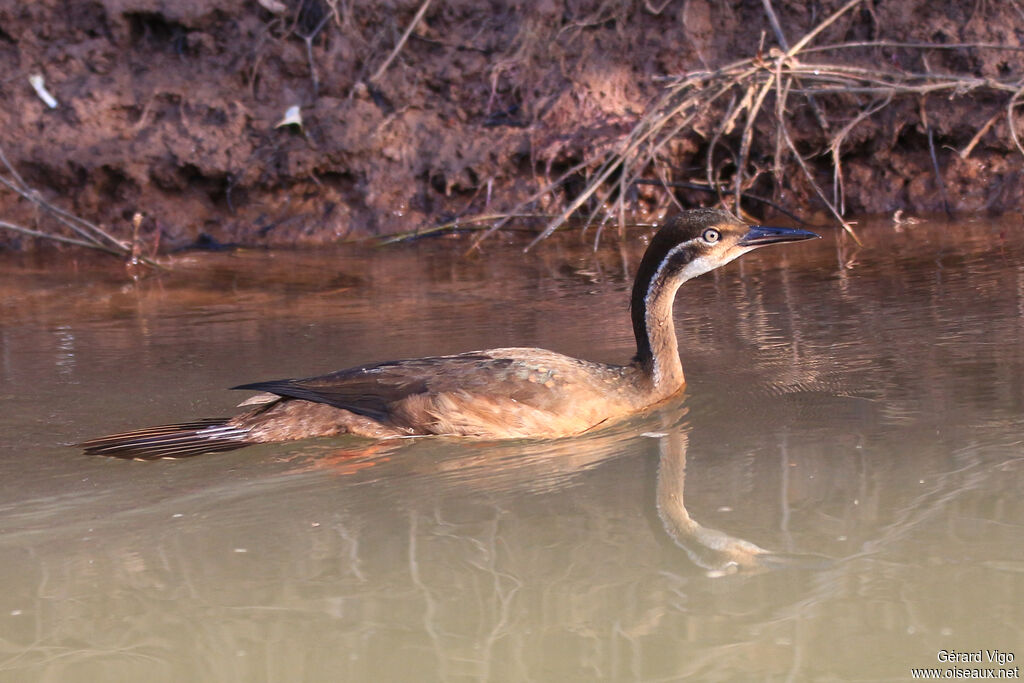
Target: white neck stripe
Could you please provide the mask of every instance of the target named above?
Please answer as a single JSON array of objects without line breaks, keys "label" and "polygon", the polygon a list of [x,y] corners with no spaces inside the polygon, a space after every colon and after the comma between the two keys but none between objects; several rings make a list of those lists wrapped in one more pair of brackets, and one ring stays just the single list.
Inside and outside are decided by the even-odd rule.
[{"label": "white neck stripe", "polygon": [[[644,298],[645,314],[645,329],[647,336],[647,343],[651,353],[653,377],[656,386],[661,382],[660,369],[657,356],[651,344],[651,327],[650,323],[651,307],[651,301],[655,286],[661,278],[664,270],[673,256],[679,252],[695,243],[700,238],[695,238],[676,245],[665,254],[648,284],[648,288]],[[670,319],[667,324],[675,324]]]}]

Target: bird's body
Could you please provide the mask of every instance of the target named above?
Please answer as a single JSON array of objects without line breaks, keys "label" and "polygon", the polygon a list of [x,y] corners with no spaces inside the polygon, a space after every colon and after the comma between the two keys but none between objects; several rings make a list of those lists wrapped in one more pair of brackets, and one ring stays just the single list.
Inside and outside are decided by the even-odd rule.
[{"label": "bird's body", "polygon": [[[433,434],[485,438],[551,438],[577,434],[607,420],[633,412],[650,404],[650,397],[635,388],[640,372],[633,366],[617,366],[585,361],[541,349],[527,348],[501,348],[453,355],[382,363],[355,368],[312,379],[262,383],[245,387],[268,392],[274,402],[267,410],[286,410],[294,401],[277,401],[279,395],[345,410],[365,419],[358,421],[347,419],[343,431],[371,437]],[[253,430],[262,433],[262,412],[249,418],[257,423]]]},{"label": "bird's body", "polygon": [[556,438],[575,435],[649,408],[677,394],[685,384],[672,317],[672,306],[676,291],[684,281],[719,266],[760,245],[817,237],[806,231],[748,226],[722,211],[704,209],[681,214],[656,233],[640,265],[630,302],[638,353],[628,365],[613,365],[587,361],[536,348],[502,348],[452,355],[375,363],[311,378],[263,382],[235,387],[262,392],[241,405],[253,407],[234,417],[155,427],[99,438],[81,444],[88,453],[140,458],[176,457],[235,449],[246,445],[348,433],[375,439],[429,434],[490,439],[525,438]]}]

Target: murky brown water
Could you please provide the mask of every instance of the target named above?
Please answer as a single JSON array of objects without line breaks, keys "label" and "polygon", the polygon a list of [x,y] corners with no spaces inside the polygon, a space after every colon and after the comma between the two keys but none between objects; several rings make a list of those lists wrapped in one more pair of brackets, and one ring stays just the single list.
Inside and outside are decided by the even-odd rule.
[{"label": "murky brown water", "polygon": [[864,226],[864,248],[839,247],[834,239],[765,250],[683,286],[676,309],[689,385],[683,404],[585,438],[546,443],[483,444],[424,439],[365,451],[366,442],[341,438],[262,447],[180,461],[132,462],[85,457],[66,443],[123,428],[227,413],[242,396],[221,389],[242,382],[321,372],[369,361],[509,345],[537,345],[598,360],[625,361],[633,351],[625,301],[639,249],[608,249],[596,257],[564,240],[523,257],[492,244],[480,258],[457,259],[446,242],[346,253],[197,255],[184,258],[178,272],[133,283],[105,260],[58,264],[8,258],[0,266],[0,681],[273,681],[910,680],[912,667],[951,667],[937,661],[939,650],[997,650],[1024,657],[1024,228],[1012,221],[917,225],[897,234],[889,225]]}]

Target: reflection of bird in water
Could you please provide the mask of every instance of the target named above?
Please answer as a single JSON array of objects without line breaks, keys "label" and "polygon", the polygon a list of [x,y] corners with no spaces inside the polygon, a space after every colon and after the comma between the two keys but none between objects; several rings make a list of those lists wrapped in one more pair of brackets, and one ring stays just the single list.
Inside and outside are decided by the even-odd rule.
[{"label": "reflection of bird in water", "polygon": [[683,548],[694,563],[708,571],[708,575],[714,577],[737,573],[754,573],[772,569],[820,566],[833,562],[827,557],[808,554],[779,553],[767,550],[751,542],[702,525],[691,517],[684,504],[684,494],[688,437],[683,427],[677,427],[660,436],[660,452],[656,494],[658,513],[667,532],[678,545]]},{"label": "reflection of bird in water", "polygon": [[746,540],[730,536],[723,532],[702,526],[691,517],[684,504],[685,471],[688,441],[687,434],[680,429],[674,429],[660,437],[660,453],[657,484],[657,500],[658,512],[667,532],[687,553],[696,564],[717,575],[762,569],[761,559],[770,552]]},{"label": "reflection of bird in water", "polygon": [[675,294],[683,282],[727,263],[756,247],[817,237],[808,231],[747,225],[724,211],[705,209],[681,213],[657,232],[640,263],[630,302],[637,352],[632,362],[621,366],[585,361],[536,348],[504,348],[453,355],[376,363],[311,378],[261,382],[237,387],[265,392],[242,404],[256,406],[235,417],[155,427],[91,440],[82,444],[87,453],[139,458],[179,457],[239,448],[247,445],[347,433],[374,438],[420,435],[442,435],[493,439],[516,438],[554,438],[575,435],[644,410],[677,394],[685,384],[672,315]]}]

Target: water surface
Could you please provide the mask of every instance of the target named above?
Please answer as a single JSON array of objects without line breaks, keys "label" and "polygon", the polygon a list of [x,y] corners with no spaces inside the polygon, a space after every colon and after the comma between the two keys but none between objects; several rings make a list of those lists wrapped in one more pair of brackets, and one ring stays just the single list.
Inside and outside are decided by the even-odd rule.
[{"label": "water surface", "polygon": [[1024,231],[1017,220],[863,226],[863,247],[836,238],[766,249],[683,286],[676,315],[688,381],[684,399],[657,412],[581,438],[547,442],[476,443],[426,438],[376,446],[350,437],[265,446],[177,461],[138,462],[86,457],[67,444],[114,430],[229,413],[242,396],[223,388],[245,382],[319,373],[370,361],[512,345],[539,346],[597,360],[624,363],[633,352],[626,301],[642,243],[612,244],[595,256],[573,238],[549,242],[526,256],[495,241],[470,259],[444,239],[376,251],[198,254],[178,257],[174,272],[132,280],[116,262],[7,256],[0,266],[0,639],[0,681],[436,681],[909,680],[912,667],[940,667],[939,650],[998,650],[1024,657]]}]

